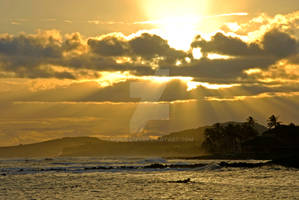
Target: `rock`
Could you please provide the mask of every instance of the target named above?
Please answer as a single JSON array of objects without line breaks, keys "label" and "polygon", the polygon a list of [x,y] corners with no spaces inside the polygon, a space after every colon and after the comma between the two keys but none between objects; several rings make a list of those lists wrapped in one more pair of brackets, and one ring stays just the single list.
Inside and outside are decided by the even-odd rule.
[{"label": "rock", "polygon": [[189,177],[188,179],[182,180],[173,181],[169,181],[169,183],[187,183],[191,182],[191,180]]},{"label": "rock", "polygon": [[163,169],[167,167],[166,165],[155,163],[157,164],[152,164],[148,166],[143,167],[146,169],[148,168],[153,169]]}]

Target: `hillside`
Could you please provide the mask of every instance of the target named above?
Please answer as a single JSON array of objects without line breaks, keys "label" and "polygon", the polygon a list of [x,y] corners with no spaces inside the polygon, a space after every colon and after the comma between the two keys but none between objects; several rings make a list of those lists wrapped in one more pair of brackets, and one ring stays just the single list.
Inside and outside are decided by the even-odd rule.
[{"label": "hillside", "polygon": [[196,142],[173,142],[151,141],[140,141],[138,142],[105,142],[100,144],[96,144],[86,145],[78,147],[73,147],[65,148],[61,156],[110,156],[117,157],[121,156],[142,157],[184,157],[197,156],[202,154],[201,149],[201,144]]},{"label": "hillside", "polygon": [[0,158],[19,157],[54,157],[62,155],[65,148],[77,147],[79,146],[104,142],[96,138],[86,137],[78,137],[76,138],[65,138],[52,140],[44,142],[31,144],[21,145],[9,147],[0,147]]},{"label": "hillside", "polygon": [[204,132],[208,126],[204,126],[206,127],[200,127],[196,129],[190,129],[177,132],[174,132],[164,136],[162,136],[158,139],[161,141],[167,141],[171,142],[178,141],[193,141],[202,142],[204,139]]},{"label": "hillside", "polygon": [[0,158],[19,158],[42,157],[53,157],[92,156],[116,156],[155,157],[178,157],[197,156],[201,154],[200,148],[200,144],[196,142],[174,142],[152,141],[128,142],[113,142],[100,140],[96,138],[82,137],[76,138],[65,138],[48,141],[39,143],[9,147],[0,147]]},{"label": "hillside", "polygon": [[[210,126],[204,126],[194,129],[190,129],[172,133],[168,134],[169,135],[162,136],[158,139],[161,141],[167,141],[171,142],[176,141],[192,141],[201,143],[204,141],[205,137],[204,133],[206,129],[212,127]],[[258,132],[260,134],[261,134],[267,130],[267,128],[260,124],[256,123],[255,122],[254,127]],[[230,124],[242,124],[242,122],[227,122],[223,123],[219,123],[221,127],[222,126],[226,126]]]}]

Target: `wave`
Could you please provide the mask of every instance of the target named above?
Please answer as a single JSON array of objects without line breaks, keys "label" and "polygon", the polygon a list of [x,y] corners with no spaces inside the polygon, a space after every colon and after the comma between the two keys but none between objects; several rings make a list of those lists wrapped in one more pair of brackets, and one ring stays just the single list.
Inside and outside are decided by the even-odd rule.
[{"label": "wave", "polygon": [[67,159],[62,159],[55,159],[23,160],[2,160],[0,164],[0,175],[15,174],[24,174],[54,172],[69,172],[74,173],[97,172],[110,171],[108,172],[129,171],[161,171],[174,170],[178,171],[197,170],[208,170],[206,171],[221,170],[235,168],[252,168],[271,167],[268,169],[281,169],[279,164],[268,161],[244,161],[240,162],[220,161],[179,160],[168,160],[161,158],[133,159],[102,159],[96,158],[74,159],[71,158]]}]

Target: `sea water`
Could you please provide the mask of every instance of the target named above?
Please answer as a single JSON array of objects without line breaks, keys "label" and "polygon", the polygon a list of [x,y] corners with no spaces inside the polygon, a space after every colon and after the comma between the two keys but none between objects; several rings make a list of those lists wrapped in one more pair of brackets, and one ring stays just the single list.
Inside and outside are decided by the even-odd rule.
[{"label": "sea water", "polygon": [[[42,159],[18,159],[0,160],[0,199],[85,199],[108,199],[115,200],[122,199],[127,200],[138,199],[195,199],[299,199],[299,170],[275,165],[253,168],[239,168],[221,167],[219,160],[193,160],[150,158],[51,158],[44,158]],[[157,168],[151,166],[158,163],[162,165],[167,165],[184,166],[189,165],[194,167],[183,167]],[[185,183],[179,182],[190,178],[190,182]],[[251,160],[242,162],[264,162]],[[195,168],[193,164],[202,164]],[[237,162],[235,161],[225,161],[228,162]]]}]

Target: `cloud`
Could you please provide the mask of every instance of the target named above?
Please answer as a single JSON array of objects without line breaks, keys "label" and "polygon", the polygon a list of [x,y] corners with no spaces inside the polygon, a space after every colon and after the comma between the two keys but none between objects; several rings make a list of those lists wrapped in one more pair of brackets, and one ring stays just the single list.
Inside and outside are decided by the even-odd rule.
[{"label": "cloud", "polygon": [[124,39],[126,38],[110,35],[99,40],[93,39],[88,39],[88,44],[92,51],[93,52],[102,56],[128,56],[134,59],[140,57],[145,60],[151,60],[157,58],[166,59],[163,61],[167,63],[174,64],[178,59],[183,61],[185,57],[189,56],[183,51],[176,50],[170,47],[167,41],[158,36],[147,33],[144,33],[141,35],[133,38],[129,40]]},{"label": "cloud", "polygon": [[296,41],[293,37],[288,34],[277,29],[273,29],[266,33],[263,37],[261,42],[255,41],[257,42],[247,43],[243,41],[237,37],[227,36],[220,32],[216,33],[209,42],[201,38],[201,36],[197,36],[195,41],[191,44],[193,48],[200,48],[204,55],[208,53],[215,53],[234,56],[248,56],[246,57],[255,56],[262,56],[267,57],[274,56],[278,59],[287,57],[293,55],[297,52]]},{"label": "cloud", "polygon": [[[157,69],[169,69],[171,76],[182,76],[191,77],[200,82],[221,83],[236,83],[259,82],[258,77],[244,73],[247,71],[254,68],[266,71],[282,60],[286,60],[290,63],[298,64],[298,42],[295,36],[288,29],[273,27],[273,29],[269,29],[255,40],[243,40],[244,37],[233,36],[220,32],[211,37],[211,40],[207,40],[200,36],[196,37],[192,44],[192,48],[200,48],[204,56],[202,59],[194,59],[192,53],[174,49],[169,45],[167,40],[157,35],[146,33],[132,35],[128,37],[121,34],[110,34],[92,38],[84,38],[78,33],[73,33],[62,36],[58,31],[40,31],[36,34],[22,34],[17,36],[5,35],[0,36],[0,77],[7,77],[32,78],[46,78],[69,79],[77,80],[84,79],[95,79],[99,78],[101,72],[127,72],[136,76],[154,76]],[[212,53],[229,56],[225,59],[209,59],[208,55]],[[287,21],[289,27],[291,22]],[[280,21],[276,19],[276,24]]]},{"label": "cloud", "polygon": [[[248,43],[236,37],[228,36],[220,32],[215,34],[210,41],[204,40],[198,35],[192,45],[193,48],[200,48],[204,56],[201,60],[196,60],[187,65],[183,68],[172,68],[172,72],[176,75],[180,74],[183,75],[196,77],[203,81],[209,80],[221,82],[221,80],[228,82],[238,78],[244,79],[244,71],[251,68],[255,68],[267,70],[273,65],[283,59],[291,59],[296,60],[295,57],[298,51],[297,46],[298,43],[294,37],[287,33],[277,29],[273,29],[265,33],[260,41],[256,41],[251,43]],[[205,57],[210,53],[214,53],[222,55],[227,55],[232,56],[227,59],[221,59],[211,60]]]},{"label": "cloud", "polygon": [[253,42],[258,38],[262,39],[263,35],[268,32],[272,30],[281,30],[286,33],[293,35],[298,38],[299,36],[298,27],[299,29],[299,10],[294,12],[283,15],[281,14],[277,14],[274,16],[268,16],[267,14],[263,13],[258,16],[253,18],[249,21],[238,24],[237,25],[238,28],[234,29],[235,26],[231,27],[230,28],[229,23],[223,26],[221,29],[228,33],[231,33],[245,37],[250,41]]},{"label": "cloud", "polygon": [[55,34],[51,35],[46,35],[49,34],[45,32],[34,35],[28,35],[22,34],[18,36],[11,36],[7,35],[0,38],[0,66],[3,71],[13,72],[19,77],[46,77],[69,78],[73,78],[73,76],[66,72],[57,72],[52,69],[49,65],[53,60],[61,60],[63,51],[62,50],[60,42],[56,37],[55,39]]},{"label": "cloud", "polygon": [[63,51],[67,52],[75,50],[82,51],[83,51],[87,48],[86,47],[82,38],[79,32],[76,33],[68,34],[67,33],[66,38],[62,44],[62,47]]},{"label": "cloud", "polygon": [[210,52],[227,55],[236,56],[247,56],[258,55],[262,53],[262,50],[259,45],[255,43],[249,44],[236,37],[227,36],[220,32],[218,32],[212,37],[210,41],[207,41],[203,39],[199,36],[197,36],[196,40],[192,43],[192,47],[195,48],[201,48],[201,51],[205,54]]},{"label": "cloud", "polygon": [[295,39],[288,34],[284,32],[282,32],[276,29],[273,30],[268,32],[264,35],[262,43],[265,51],[272,55],[276,56],[280,58],[284,58],[297,53],[297,44],[296,39]]},{"label": "cloud", "polygon": [[254,67],[259,68],[265,69],[276,62],[275,58],[259,57],[243,57],[239,58],[225,59],[220,59],[212,60],[205,58],[198,60],[194,60],[193,62],[182,67],[173,67],[169,68],[171,76],[182,76],[193,77],[197,80],[201,82],[220,83],[235,83],[242,82],[241,80],[244,76],[243,71],[247,69],[254,68]]},{"label": "cloud", "polygon": [[133,53],[138,56],[140,56],[146,59],[149,59],[157,57],[164,57],[169,60],[172,60],[172,57],[174,60],[178,59],[182,59],[186,57],[187,57],[186,53],[174,49],[170,47],[167,41],[156,35],[151,35],[147,33],[143,33],[140,37],[132,38],[134,39],[130,40],[129,43]]},{"label": "cloud", "polygon": [[61,50],[59,46],[58,41],[50,37],[48,38],[44,38],[37,36],[25,35],[23,34],[16,37],[7,36],[2,38],[0,38],[0,54],[6,55],[8,56],[29,57],[37,57],[50,58],[61,57]]},{"label": "cloud", "polygon": [[100,40],[93,39],[89,39],[88,42],[89,47],[90,47],[92,52],[103,56],[124,56],[128,54],[129,48],[128,44],[127,43],[123,38],[112,36],[107,36]]}]

